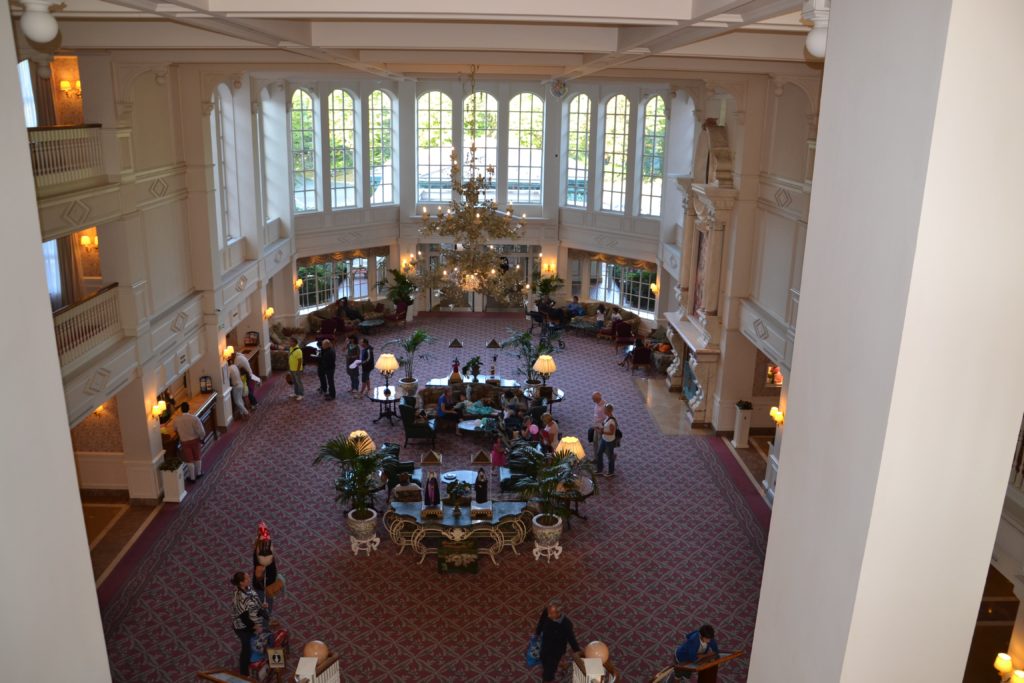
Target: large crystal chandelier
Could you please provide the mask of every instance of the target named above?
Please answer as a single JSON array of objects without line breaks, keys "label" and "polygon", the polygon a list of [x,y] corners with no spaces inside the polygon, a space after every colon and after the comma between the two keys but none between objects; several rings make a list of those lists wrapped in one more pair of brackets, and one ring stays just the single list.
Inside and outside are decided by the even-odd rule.
[{"label": "large crystal chandelier", "polygon": [[495,243],[521,239],[524,223],[515,219],[511,204],[502,212],[495,201],[484,199],[487,190],[493,187],[494,167],[489,165],[482,171],[477,168],[476,144],[471,145],[464,179],[457,152],[452,150],[450,172],[453,198],[446,207],[439,205],[434,215],[425,205],[422,209],[420,234],[441,239],[441,256],[437,263],[429,266],[418,276],[418,285],[439,292],[442,306],[462,305],[468,292],[482,293],[499,306],[514,307],[522,305],[524,300],[525,275],[518,266],[510,267],[508,259],[495,247]]}]

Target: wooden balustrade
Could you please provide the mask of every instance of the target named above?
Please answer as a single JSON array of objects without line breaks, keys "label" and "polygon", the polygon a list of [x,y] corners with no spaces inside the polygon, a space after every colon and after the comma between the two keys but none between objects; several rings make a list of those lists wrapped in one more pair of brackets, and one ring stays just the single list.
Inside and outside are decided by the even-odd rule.
[{"label": "wooden balustrade", "polygon": [[54,312],[54,323],[58,352],[61,366],[65,366],[103,345],[109,340],[121,336],[122,332],[117,295],[117,282],[105,287],[88,298],[82,301]]},{"label": "wooden balustrade", "polygon": [[94,124],[80,126],[41,127],[28,129],[31,159],[37,187],[45,187],[85,180],[105,175],[102,149],[101,126]]}]

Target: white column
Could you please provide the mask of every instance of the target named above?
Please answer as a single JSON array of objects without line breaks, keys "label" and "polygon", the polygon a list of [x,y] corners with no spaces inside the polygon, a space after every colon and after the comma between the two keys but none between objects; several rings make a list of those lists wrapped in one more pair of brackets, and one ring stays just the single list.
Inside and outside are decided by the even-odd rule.
[{"label": "white column", "polygon": [[[57,353],[40,249],[40,230],[21,101],[11,96],[0,98],[0,129],[6,149],[0,169],[0,197],[7,225],[18,227],[6,231],[0,259],[0,306],[14,323],[0,339],[0,369],[13,392],[4,398],[0,418],[5,470],[0,479],[0,517],[3,521],[4,590],[0,594],[1,623],[0,652],[4,680],[41,680],[110,681],[110,676],[81,507]],[[13,93],[19,89],[14,42],[10,22],[0,22],[0,92]]]},{"label": "white column", "polygon": [[[992,550],[1024,404],[1019,382],[1024,375],[1024,308],[1018,304],[1024,287],[1024,233],[1020,229],[1020,160],[1024,154],[1024,134],[1013,114],[1024,110],[1024,90],[1017,85],[1024,68],[1024,44],[1019,40],[1024,4],[1014,0],[865,0],[832,3],[817,153],[786,426],[786,454],[779,472],[749,677],[754,682],[952,681],[961,679]],[[978,94],[983,93],[986,114],[979,120]]]}]

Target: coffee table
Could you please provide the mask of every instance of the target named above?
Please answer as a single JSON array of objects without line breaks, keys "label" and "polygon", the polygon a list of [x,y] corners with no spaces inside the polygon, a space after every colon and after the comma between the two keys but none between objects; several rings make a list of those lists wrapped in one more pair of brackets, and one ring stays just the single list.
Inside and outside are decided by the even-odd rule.
[{"label": "coffee table", "polygon": [[396,408],[400,397],[397,387],[389,387],[379,386],[374,388],[370,394],[371,401],[379,405],[379,416],[372,421],[375,423],[387,417],[389,425],[393,425],[392,418],[399,417]]},{"label": "coffee table", "polygon": [[386,321],[383,319],[368,319],[359,322],[357,326],[360,332],[364,334],[371,334],[378,328],[384,325]]},{"label": "coffee table", "polygon": [[463,420],[457,423],[457,431],[465,434],[488,435],[493,435],[497,430],[497,422],[492,418],[479,418],[470,420]]},{"label": "coffee table", "polygon": [[[553,405],[563,401],[565,397],[565,393],[564,390],[551,387],[552,391],[551,397],[546,399],[548,403],[548,412],[553,413]],[[536,386],[528,386],[523,392],[528,399],[533,400],[537,395],[541,388]]]}]

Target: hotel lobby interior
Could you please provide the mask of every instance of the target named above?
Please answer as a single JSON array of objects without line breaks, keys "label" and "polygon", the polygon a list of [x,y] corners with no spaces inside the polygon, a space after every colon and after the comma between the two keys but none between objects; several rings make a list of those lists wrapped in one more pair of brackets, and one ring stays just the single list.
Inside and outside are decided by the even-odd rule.
[{"label": "hotel lobby interior", "polygon": [[[603,0],[492,8],[453,3],[344,8],[321,2],[71,0],[14,3],[3,30],[1,123],[12,150],[0,165],[8,221],[0,293],[11,323],[2,343],[11,390],[0,413],[5,439],[0,501],[5,527],[0,658],[12,680],[155,681],[240,680],[232,577],[259,564],[253,541],[264,523],[285,589],[273,599],[273,630],[288,631],[281,670],[254,654],[253,679],[305,670],[304,644],[321,640],[330,652],[313,681],[528,681],[543,677],[523,659],[542,609],[559,600],[582,648],[599,640],[608,659],[564,660],[555,680],[671,681],[677,646],[705,623],[715,627],[722,681],[1024,681],[1024,362],[1018,350],[1024,324],[1015,181],[1024,138],[1007,113],[1024,110],[1021,6],[1011,1],[700,0],[623,5]],[[510,397],[554,437],[535,457],[515,438],[523,429],[504,407]],[[203,425],[201,477],[181,459],[182,403]],[[594,392],[614,406],[615,460],[594,460],[606,423],[595,415]],[[445,388],[467,399],[459,419],[433,415]],[[313,462],[332,444],[351,459],[338,469]],[[422,491],[393,493],[400,470],[414,473]],[[335,395],[317,389],[333,352]],[[445,499],[430,505],[433,474]]]}]

